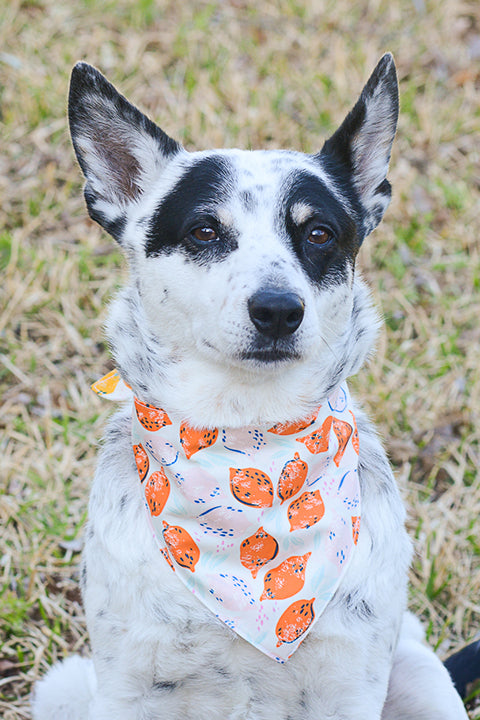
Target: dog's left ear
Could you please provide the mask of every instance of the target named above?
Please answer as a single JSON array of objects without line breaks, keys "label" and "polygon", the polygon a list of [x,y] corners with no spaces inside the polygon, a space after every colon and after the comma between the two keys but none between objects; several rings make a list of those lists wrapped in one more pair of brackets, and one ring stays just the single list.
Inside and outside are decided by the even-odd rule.
[{"label": "dog's left ear", "polygon": [[378,225],[390,201],[392,187],[386,178],[399,113],[398,84],[393,56],[388,52],[382,57],[365,86],[356,104],[337,131],[328,139],[317,157],[330,175],[338,178],[340,187],[345,183],[345,179],[351,180],[359,198],[363,211],[363,231],[361,240]]}]

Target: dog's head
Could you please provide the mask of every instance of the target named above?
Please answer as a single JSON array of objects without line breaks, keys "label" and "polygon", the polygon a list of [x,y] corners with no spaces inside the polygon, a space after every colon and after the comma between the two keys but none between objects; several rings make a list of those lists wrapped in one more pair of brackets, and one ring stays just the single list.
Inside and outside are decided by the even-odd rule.
[{"label": "dog's head", "polygon": [[356,255],[365,237],[378,225],[389,202],[391,189],[386,177],[398,113],[398,90],[393,58],[387,54],[381,59],[353,109],[319,153],[310,156],[299,152],[222,150],[189,153],[125,99],[93,67],[81,62],[73,70],[70,92],[69,119],[75,152],[86,178],[85,196],[89,212],[124,248],[130,262],[131,282],[113,305],[108,330],[115,358],[124,376],[142,399],[177,410],[196,424],[236,424],[296,418],[323,399],[344,378],[357,370],[369,351],[377,325],[366,290],[354,274]]}]

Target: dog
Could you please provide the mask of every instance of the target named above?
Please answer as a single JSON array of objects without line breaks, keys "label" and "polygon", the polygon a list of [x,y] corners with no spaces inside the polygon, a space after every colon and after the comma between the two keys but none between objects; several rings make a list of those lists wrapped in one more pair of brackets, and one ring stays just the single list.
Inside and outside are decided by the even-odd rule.
[{"label": "dog", "polygon": [[53,667],[36,686],[32,703],[34,720],[459,720],[468,717],[446,669],[424,642],[421,626],[406,610],[411,545],[404,527],[405,511],[387,458],[373,425],[348,393],[346,378],[356,373],[371,352],[379,323],[368,289],[354,267],[362,243],[380,222],[392,195],[387,173],[398,117],[398,87],[393,57],[387,53],[379,62],[350,113],[318,152],[221,150],[188,152],[133,106],[94,68],[83,62],[73,68],[69,99],[69,119],[74,150],[86,179],[85,198],[90,216],[118,241],[129,260],[130,280],[111,306],[106,329],[117,370],[97,385],[98,393],[127,399],[108,425],[91,494],[81,570],[81,585],[93,659],[74,656]]}]

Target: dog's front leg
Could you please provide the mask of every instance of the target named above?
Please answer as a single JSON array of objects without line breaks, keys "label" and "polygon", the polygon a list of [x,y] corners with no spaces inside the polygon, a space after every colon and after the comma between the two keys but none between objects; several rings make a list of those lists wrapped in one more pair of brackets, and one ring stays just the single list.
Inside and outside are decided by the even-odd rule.
[{"label": "dog's front leg", "polygon": [[[317,720],[380,720],[387,692],[392,656],[392,651],[396,638],[395,627],[366,615],[367,610],[361,601],[357,607],[346,608],[344,598],[337,605],[328,610],[318,623],[310,643],[305,640],[305,652],[299,658],[307,665],[311,664],[317,668],[312,691],[305,694],[310,714],[298,716],[298,720],[308,717]],[[345,622],[347,614],[351,618]]]},{"label": "dog's front leg", "polygon": [[360,441],[359,473],[362,495],[361,529],[356,553],[335,597],[317,624],[316,632],[321,640],[318,651],[323,653],[320,666],[325,679],[319,678],[319,687],[330,687],[337,700],[329,717],[356,720],[380,720],[388,688],[389,678],[401,623],[406,604],[407,573],[411,549],[404,525],[405,513],[388,460],[372,426],[359,410],[356,414]]},{"label": "dog's front leg", "polygon": [[388,694],[381,720],[463,720],[467,720],[467,715],[463,704],[445,667],[437,656],[424,644],[423,631],[418,620],[409,613],[405,613],[399,640],[396,650],[390,678]]}]

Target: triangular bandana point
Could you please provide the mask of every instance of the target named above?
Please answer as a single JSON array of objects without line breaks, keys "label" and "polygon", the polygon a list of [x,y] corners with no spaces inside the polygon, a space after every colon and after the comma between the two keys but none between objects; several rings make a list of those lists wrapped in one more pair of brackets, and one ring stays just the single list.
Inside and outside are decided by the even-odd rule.
[{"label": "triangular bandana point", "polygon": [[287,661],[302,642],[335,593],[357,546],[360,529],[360,491],[358,477],[358,433],[346,383],[340,386],[320,408],[302,421],[233,430],[226,428],[193,429],[186,422],[175,422],[165,410],[138,400],[116,370],[92,385],[94,392],[111,400],[132,400],[132,445],[146,510],[163,558],[181,581],[216,616],[239,635],[280,664]]},{"label": "triangular bandana point", "polygon": [[114,369],[98,380],[91,385],[91,389],[99,396],[114,401],[123,401],[131,399],[133,397],[133,393],[129,385],[122,379],[118,370]]}]

